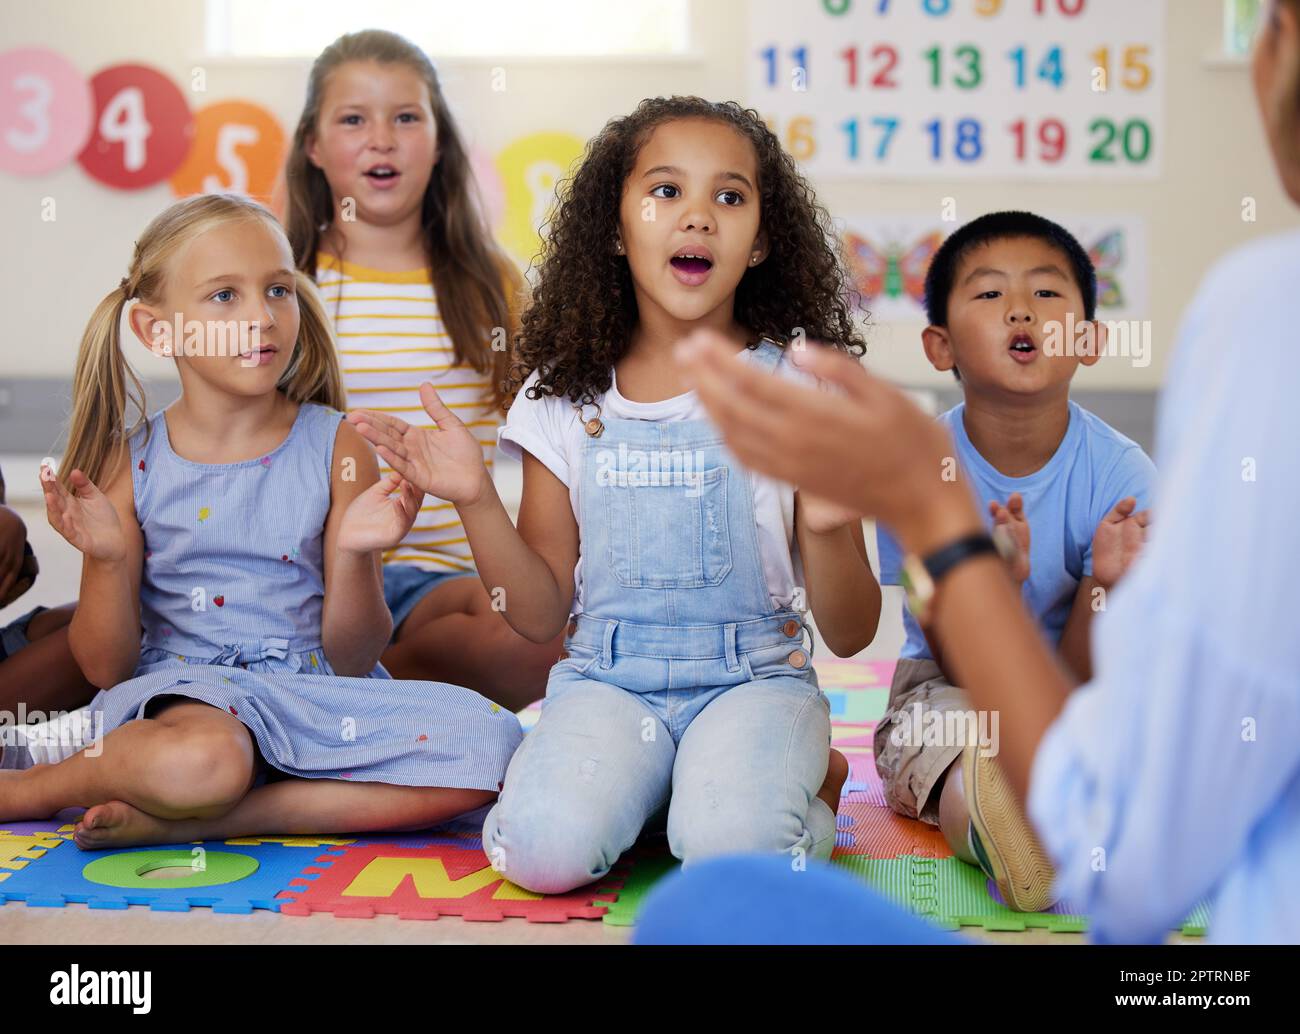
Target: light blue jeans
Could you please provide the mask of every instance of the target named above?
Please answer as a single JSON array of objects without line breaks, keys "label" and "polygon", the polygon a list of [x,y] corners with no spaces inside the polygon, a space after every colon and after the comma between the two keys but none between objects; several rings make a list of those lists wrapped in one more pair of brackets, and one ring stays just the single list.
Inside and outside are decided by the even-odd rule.
[{"label": "light blue jeans", "polygon": [[826,776],[830,733],[829,704],[814,678],[776,674],[733,685],[636,693],[583,675],[601,660],[574,645],[571,656],[554,666],[541,716],[510,762],[503,792],[484,823],[484,851],[510,881],[536,893],[561,893],[601,878],[634,842],[647,822],[667,808],[667,830],[671,851],[687,866],[701,859],[742,852],[781,852],[794,858],[829,858],[835,838],[835,814],[816,795]]}]

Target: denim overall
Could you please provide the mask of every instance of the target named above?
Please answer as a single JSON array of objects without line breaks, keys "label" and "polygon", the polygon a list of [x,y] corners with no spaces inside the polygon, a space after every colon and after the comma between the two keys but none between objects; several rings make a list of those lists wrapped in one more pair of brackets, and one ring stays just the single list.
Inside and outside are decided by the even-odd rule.
[{"label": "denim overall", "polygon": [[[792,610],[774,610],[760,560],[750,476],[726,448],[718,430],[707,420],[651,421],[605,417],[600,435],[584,439],[579,490],[583,612],[568,627],[565,656],[552,668],[541,716],[510,763],[501,795],[484,824],[484,848],[495,866],[516,884],[539,893],[562,892],[601,878],[665,805],[670,848],[684,863],[728,852],[788,852],[797,857],[828,857],[834,841],[834,814],[815,796],[827,772],[830,737],[829,704],[818,685],[801,615]],[[781,359],[780,347],[764,340],[751,358],[760,369],[772,370]]]}]

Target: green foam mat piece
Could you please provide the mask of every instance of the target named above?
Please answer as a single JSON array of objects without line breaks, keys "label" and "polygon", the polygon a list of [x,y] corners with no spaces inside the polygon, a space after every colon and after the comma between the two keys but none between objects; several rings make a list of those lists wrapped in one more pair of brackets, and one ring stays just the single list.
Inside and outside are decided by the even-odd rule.
[{"label": "green foam mat piece", "polygon": [[603,922],[612,926],[632,926],[649,891],[661,880],[679,867],[681,863],[669,853],[655,853],[640,856],[635,859],[620,888],[616,900],[609,903]]},{"label": "green foam mat piece", "polygon": [[1207,936],[1210,917],[1209,903],[1203,902],[1198,904],[1181,926],[1180,931],[1184,936],[1193,936],[1202,937]]},{"label": "green foam mat piece", "polygon": [[1031,927],[1041,927],[1053,932],[1083,932],[1086,928],[1086,917],[1046,913],[1019,913],[993,900],[987,892],[985,876],[977,869],[954,857],[936,858],[908,855],[893,859],[873,859],[847,855],[834,858],[834,862],[875,887],[900,904],[944,929],[956,930],[963,926],[979,926],[988,931],[1023,931]]},{"label": "green foam mat piece", "polygon": [[[854,874],[909,910],[948,930],[956,930],[964,926],[978,926],[989,932],[1022,932],[1030,928],[1041,928],[1053,933],[1084,933],[1087,928],[1087,916],[1077,914],[1025,913],[1017,912],[993,900],[987,892],[987,879],[981,871],[955,857],[933,858],[911,855],[890,859],[872,859],[861,856],[843,855],[831,859],[834,863]],[[1209,922],[1209,907],[1201,902],[1178,928],[1184,936],[1204,936]]]},{"label": "green foam mat piece", "polygon": [[[1075,914],[1019,913],[995,901],[987,892],[987,879],[980,870],[955,857],[939,858],[909,855],[887,860],[855,855],[840,855],[831,860],[904,907],[944,929],[954,931],[964,927],[979,927],[989,932],[1021,932],[1034,927],[1054,933],[1086,933],[1088,917]],[[666,852],[649,852],[634,859],[615,900],[602,920],[611,926],[633,926],[647,895],[656,884],[680,867],[679,861]],[[1209,907],[1201,902],[1178,928],[1184,936],[1205,936],[1209,922]]]},{"label": "green foam mat piece", "polygon": [[861,855],[841,855],[832,857],[831,862],[847,870],[873,887],[895,902],[911,909],[910,881],[911,867],[906,856],[887,859],[879,859]]}]

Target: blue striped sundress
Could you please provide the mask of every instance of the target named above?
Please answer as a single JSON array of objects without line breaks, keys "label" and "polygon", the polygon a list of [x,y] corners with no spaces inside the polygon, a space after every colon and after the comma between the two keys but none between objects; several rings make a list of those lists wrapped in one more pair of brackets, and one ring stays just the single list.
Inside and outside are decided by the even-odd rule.
[{"label": "blue striped sundress", "polygon": [[224,709],[248,727],[267,763],[292,777],[345,779],[402,785],[497,790],[523,733],[515,715],[467,688],[431,681],[395,680],[378,664],[367,678],[335,675],[321,645],[321,618],[324,595],[323,531],[330,506],[330,472],[341,413],[319,405],[302,404],[286,441],[266,456],[231,464],[201,464],[179,457],[170,446],[164,413],[156,413],[130,440],[135,509],[145,539],[141,589],[142,659],[133,678],[98,694],[89,706],[96,735],[145,716],[149,703],[159,697],[181,695]]}]

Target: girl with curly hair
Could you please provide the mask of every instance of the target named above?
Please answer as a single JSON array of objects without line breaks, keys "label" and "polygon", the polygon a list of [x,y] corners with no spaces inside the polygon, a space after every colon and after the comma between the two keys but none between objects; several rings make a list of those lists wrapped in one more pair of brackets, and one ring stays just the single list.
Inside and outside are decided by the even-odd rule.
[{"label": "girl with curly hair", "polygon": [[392,467],[422,489],[456,503],[486,586],[514,630],[540,643],[565,629],[565,654],[550,672],[543,714],[510,763],[500,798],[484,823],[484,849],[510,880],[534,892],[559,893],[602,877],[651,820],[665,811],[671,850],[686,863],[725,852],[790,852],[799,860],[830,855],[844,760],[830,751],[829,705],[812,667],[808,607],[833,653],[850,656],[871,642],[881,602],[856,514],[740,467],[676,370],[671,351],[695,330],[716,329],[752,366],[807,380],[789,361],[806,334],[861,355],[828,217],[788,156],[755,113],[732,104],[675,96],[645,100],[630,116],[613,120],[594,138],[562,196],[545,245],[531,308],[524,314],[512,384],[515,395],[499,447],[523,457],[524,492],[517,530],[495,492],[473,437],[428,384],[419,391],[436,428],[413,427],[389,414],[358,410],[349,417]]}]

